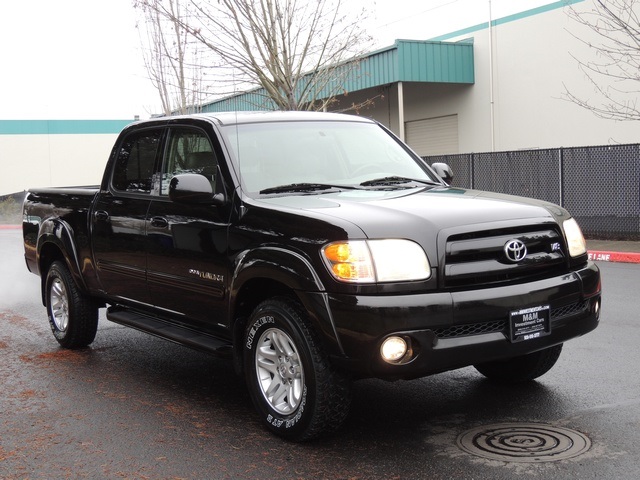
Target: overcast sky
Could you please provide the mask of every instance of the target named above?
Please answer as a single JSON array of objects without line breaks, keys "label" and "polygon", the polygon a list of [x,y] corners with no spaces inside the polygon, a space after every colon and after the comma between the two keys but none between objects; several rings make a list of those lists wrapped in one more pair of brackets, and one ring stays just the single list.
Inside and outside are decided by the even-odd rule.
[{"label": "overcast sky", "polygon": [[[142,63],[138,33],[135,27],[137,13],[132,6],[132,0],[4,0],[0,17],[0,119],[131,119],[136,115],[146,118],[160,110],[156,92],[147,78]],[[376,40],[376,48],[391,45],[395,39],[427,39],[484,22],[489,20],[489,4],[494,19],[553,2],[552,0],[433,0],[375,0],[370,3],[370,33]]]}]

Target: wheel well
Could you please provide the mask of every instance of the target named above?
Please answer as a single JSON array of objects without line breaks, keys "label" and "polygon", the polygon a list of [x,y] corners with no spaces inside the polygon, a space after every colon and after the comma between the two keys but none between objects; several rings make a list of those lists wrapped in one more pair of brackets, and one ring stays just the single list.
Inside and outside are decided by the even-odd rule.
[{"label": "wheel well", "polygon": [[65,261],[64,256],[60,248],[52,243],[46,243],[42,248],[40,252],[39,263],[39,270],[41,276],[46,277],[46,274],[49,268],[54,261],[58,260]]},{"label": "wheel well", "polygon": [[281,283],[269,278],[256,278],[247,282],[238,293],[234,303],[233,323],[232,327],[234,348],[234,365],[237,373],[239,374],[243,371],[242,350],[242,345],[246,323],[254,309],[264,300],[278,296],[281,297],[287,297],[298,300],[294,290]]},{"label": "wheel well", "polygon": [[41,280],[41,296],[42,304],[45,305],[45,285],[48,272],[50,267],[55,261],[59,260],[64,262],[65,260],[63,253],[57,246],[52,243],[45,243],[40,251],[39,262],[39,272]]},{"label": "wheel well", "polygon": [[251,280],[244,285],[237,296],[235,304],[235,318],[247,318],[259,304],[266,299],[278,296],[289,296],[296,299],[295,291],[281,283],[268,278],[257,278]]}]

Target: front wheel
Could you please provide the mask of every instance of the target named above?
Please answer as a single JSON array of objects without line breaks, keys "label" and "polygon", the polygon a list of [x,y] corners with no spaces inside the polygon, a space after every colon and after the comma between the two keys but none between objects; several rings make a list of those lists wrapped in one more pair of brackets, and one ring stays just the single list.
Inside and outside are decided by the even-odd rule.
[{"label": "front wheel", "polygon": [[95,339],[98,323],[98,309],[95,303],[81,293],[77,287],[66,265],[62,262],[56,261],[51,266],[47,274],[45,286],[45,299],[49,322],[53,334],[60,345],[66,348],[79,348],[87,346]]},{"label": "front wheel", "polygon": [[562,348],[562,344],[536,352],[505,360],[482,363],[474,366],[480,373],[491,380],[503,383],[518,383],[530,381],[541,376],[550,370],[556,363],[560,355]]},{"label": "front wheel", "polygon": [[308,440],[338,428],[347,416],[350,402],[350,380],[332,368],[316,334],[301,307],[294,301],[282,298],[264,301],[255,309],[247,325],[244,340],[244,361],[247,385],[253,402],[266,426],[273,432],[289,440],[300,441]]}]

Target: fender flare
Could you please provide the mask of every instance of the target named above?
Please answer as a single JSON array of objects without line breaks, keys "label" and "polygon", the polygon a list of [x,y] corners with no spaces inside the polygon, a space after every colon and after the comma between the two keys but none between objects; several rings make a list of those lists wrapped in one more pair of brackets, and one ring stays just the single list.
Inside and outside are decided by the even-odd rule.
[{"label": "fender flare", "polygon": [[302,254],[280,247],[262,247],[244,252],[237,256],[232,281],[231,293],[233,297],[249,279],[260,277],[272,278],[294,290],[315,291],[321,292],[325,290],[323,283],[310,262]]},{"label": "fender flare", "polygon": [[83,277],[82,278],[77,248],[74,242],[74,235],[73,228],[67,223],[57,218],[45,220],[42,224],[38,236],[38,240],[36,250],[36,259],[41,280],[41,287],[43,299],[45,294],[44,290],[46,281],[46,273],[42,267],[42,259],[43,250],[49,245],[53,245],[61,253],[68,268],[76,284],[83,292],[87,292],[87,287]]},{"label": "fender flare", "polygon": [[229,299],[230,305],[230,317],[232,321],[237,315],[236,307],[238,297],[243,287],[253,279],[269,279],[279,283],[294,291],[305,309],[310,313],[311,321],[329,344],[328,348],[330,352],[340,355],[344,353],[328,302],[325,286],[310,261],[300,253],[280,247],[267,246],[244,252],[237,256],[234,272],[231,282]]}]

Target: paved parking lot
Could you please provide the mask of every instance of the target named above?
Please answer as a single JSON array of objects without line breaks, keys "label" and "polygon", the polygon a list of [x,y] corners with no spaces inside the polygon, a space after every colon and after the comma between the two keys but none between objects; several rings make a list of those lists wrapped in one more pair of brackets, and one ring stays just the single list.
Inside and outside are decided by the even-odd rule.
[{"label": "paved parking lot", "polygon": [[[89,349],[74,351],[61,350],[51,335],[38,296],[38,278],[25,270],[18,231],[0,231],[0,359],[0,479],[106,478],[155,479],[245,478],[294,479],[328,478],[361,479],[428,479],[597,478],[636,479],[640,470],[640,380],[636,372],[640,361],[640,297],[636,291],[640,280],[640,265],[603,263],[604,296],[602,325],[592,333],[567,344],[556,367],[537,382],[515,388],[492,385],[470,368],[413,381],[388,383],[370,379],[356,383],[351,415],[339,433],[309,444],[291,444],[270,435],[260,425],[242,381],[235,376],[229,363],[102,320],[95,343]],[[588,449],[575,457],[557,461],[531,463],[491,460],[471,454],[459,447],[457,438],[466,431],[499,423],[519,425],[541,424],[579,432],[591,441]],[[527,435],[515,437],[514,442],[528,442]]]}]

